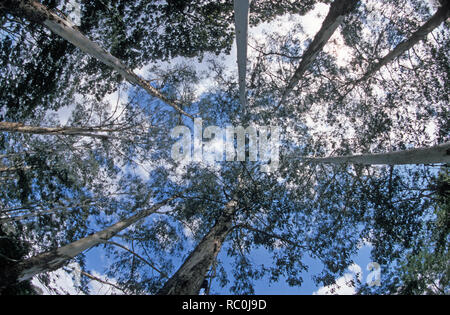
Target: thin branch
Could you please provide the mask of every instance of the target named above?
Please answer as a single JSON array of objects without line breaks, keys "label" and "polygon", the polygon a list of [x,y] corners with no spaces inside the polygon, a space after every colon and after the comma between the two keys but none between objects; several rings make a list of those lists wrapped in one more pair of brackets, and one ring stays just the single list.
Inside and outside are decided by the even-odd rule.
[{"label": "thin branch", "polygon": [[85,276],[90,279],[98,282],[104,284],[111,286],[125,293],[126,295],[126,290],[114,284],[99,278],[87,273],[83,271],[80,271],[80,274],[84,276]]},{"label": "thin branch", "polygon": [[165,278],[169,278],[167,274],[164,272],[160,270],[153,264],[135,252],[129,249],[125,246],[113,241],[108,241],[104,243],[108,244],[113,245],[121,248],[127,251],[145,263],[160,274]]},{"label": "thin branch", "polygon": [[245,229],[254,232],[262,234],[269,237],[270,238],[274,238],[284,242],[292,246],[304,249],[306,249],[306,247],[301,245],[286,238],[278,235],[266,232],[255,228],[245,224],[240,224],[235,226],[232,228]]}]

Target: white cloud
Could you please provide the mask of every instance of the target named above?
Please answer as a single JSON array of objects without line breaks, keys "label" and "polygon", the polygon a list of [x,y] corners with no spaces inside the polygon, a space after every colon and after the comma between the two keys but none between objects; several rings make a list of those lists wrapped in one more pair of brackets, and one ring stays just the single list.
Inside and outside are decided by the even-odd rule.
[{"label": "white cloud", "polygon": [[351,272],[345,274],[341,277],[336,280],[335,284],[327,286],[323,286],[313,293],[313,295],[354,295],[356,292],[356,285],[358,281],[362,281],[362,271],[361,267],[355,264],[353,264],[347,269]]},{"label": "white cloud", "polygon": [[72,263],[66,268],[62,268],[50,273],[49,274],[49,280],[48,284],[45,284],[41,281],[39,276],[34,277],[32,280],[32,285],[40,291],[39,293],[43,295],[84,295],[82,291],[78,289],[80,282],[80,274],[75,270],[79,270],[80,267],[78,263]]},{"label": "white cloud", "polygon": [[[122,295],[125,293],[124,292],[108,284],[102,283],[98,281],[92,280],[89,282],[90,294],[95,295]],[[115,279],[109,279],[106,275],[102,275],[95,271],[93,271],[91,275],[102,280],[109,283],[116,285],[117,283]]]},{"label": "white cloud", "polygon": [[[79,263],[72,263],[53,272],[49,273],[49,283],[45,285],[40,276],[37,276],[32,279],[32,284],[40,295],[84,295],[84,293],[79,289],[81,281],[81,277],[85,277],[80,273],[81,269]],[[93,280],[88,281],[89,294],[94,295],[122,295],[124,292],[108,284]],[[96,271],[92,271],[91,275],[108,283],[116,285],[117,281],[99,273]]]}]

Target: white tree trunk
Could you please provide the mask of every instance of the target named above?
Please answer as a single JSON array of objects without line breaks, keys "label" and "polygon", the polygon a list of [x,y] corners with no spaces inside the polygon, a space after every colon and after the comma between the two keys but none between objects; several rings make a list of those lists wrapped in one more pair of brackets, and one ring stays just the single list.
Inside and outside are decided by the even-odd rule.
[{"label": "white tree trunk", "polygon": [[316,58],[335,31],[343,21],[346,15],[350,13],[355,7],[358,1],[359,0],[335,0],[331,5],[328,13],[319,31],[315,36],[313,41],[309,46],[303,55],[302,59],[293,76],[290,80],[282,96],[281,100],[277,106],[278,107],[283,104],[296,85],[298,84],[304,74]]},{"label": "white tree trunk", "polygon": [[204,237],[192,252],[175,274],[169,279],[158,293],[158,295],[198,295],[205,278],[207,272],[216,258],[221,249],[226,237],[232,229],[232,221],[233,215],[237,202],[233,200],[227,203],[225,211],[212,228]]},{"label": "white tree trunk", "polygon": [[106,134],[100,134],[100,132],[107,133],[118,132],[122,131],[121,130],[84,127],[46,127],[36,126],[24,125],[20,123],[6,122],[0,122],[0,132],[12,132],[32,134],[49,135],[82,136],[105,139],[110,137]]},{"label": "white tree trunk", "polygon": [[245,107],[246,103],[246,76],[247,54],[248,26],[249,0],[234,0],[235,26],[236,34],[237,56],[238,69],[239,81],[240,101],[242,106]]},{"label": "white tree trunk", "polygon": [[347,163],[367,165],[393,165],[416,164],[450,163],[450,142],[445,143],[428,148],[419,148],[401,151],[392,152],[381,154],[370,154],[335,157],[314,158],[302,157],[303,160],[313,163],[322,163],[343,164]]},{"label": "white tree trunk", "polygon": [[9,172],[27,171],[33,169],[31,166],[13,167],[5,167],[1,165],[0,166],[0,173]]},{"label": "white tree trunk", "polygon": [[450,11],[450,1],[445,1],[445,2],[430,19],[407,39],[399,44],[390,52],[386,56],[380,60],[365,73],[363,77],[355,82],[358,83],[367,79],[380,70],[380,69],[411,48],[424,38],[449,17]]},{"label": "white tree trunk", "polygon": [[37,1],[31,0],[5,0],[0,3],[0,10],[5,11],[13,15],[25,18],[31,21],[39,23],[43,25],[53,32],[70,42],[84,52],[120,73],[126,80],[132,84],[138,85],[144,89],[151,95],[158,98],[172,107],[182,114],[193,119],[191,115],[182,110],[176,102],[170,100],[155,88],[147,81],[141,78],[130,69],[120,60],[112,55],[100,46],[86,37],[73,25],[71,21],[62,18]]},{"label": "white tree trunk", "polygon": [[136,214],[105,229],[52,251],[36,255],[17,264],[6,270],[4,275],[0,275],[0,287],[27,280],[40,273],[55,270],[63,266],[72,259],[86,250],[107,241],[126,228],[144,218],[154,213],[160,208],[176,197],[173,197],[166,200]]}]

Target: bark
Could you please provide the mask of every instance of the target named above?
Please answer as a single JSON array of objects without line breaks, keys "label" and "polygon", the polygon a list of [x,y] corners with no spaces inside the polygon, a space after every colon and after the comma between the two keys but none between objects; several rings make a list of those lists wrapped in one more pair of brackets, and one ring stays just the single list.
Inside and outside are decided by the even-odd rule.
[{"label": "bark", "polygon": [[302,158],[308,162],[317,163],[323,163],[342,164],[349,163],[367,165],[393,165],[416,164],[448,163],[450,163],[450,142],[446,142],[446,143],[427,148],[419,148],[401,151],[392,152],[381,154],[373,154],[357,155],[336,157],[314,158],[310,158],[306,157]]},{"label": "bark", "polygon": [[249,0],[234,0],[235,22],[236,36],[237,54],[237,58],[239,79],[239,83],[240,97],[241,105],[244,107],[246,103],[246,75],[247,53],[248,26]]},{"label": "bark", "polygon": [[48,215],[56,213],[56,210],[45,210],[47,211],[43,211],[25,214],[20,216],[15,216],[11,217],[9,216],[6,218],[1,218],[0,220],[0,224],[3,224],[12,222],[16,222],[21,221],[28,218],[41,216],[46,215]]},{"label": "bark", "polygon": [[19,17],[24,18],[42,25],[71,43],[79,49],[120,73],[126,80],[132,84],[139,86],[152,96],[158,98],[172,107],[182,114],[193,119],[191,115],[182,110],[178,104],[174,101],[170,100],[155,88],[151,86],[150,82],[141,78],[130,69],[120,60],[112,55],[96,43],[92,41],[82,34],[69,20],[62,18],[42,4],[33,0],[5,0],[0,3],[0,10]]},{"label": "bark", "polygon": [[167,281],[163,287],[157,294],[160,295],[198,295],[204,281],[207,273],[219,253],[227,235],[232,229],[232,221],[233,215],[237,202],[233,200],[227,203],[225,211],[212,228],[204,237],[173,276]]},{"label": "bark", "polygon": [[38,274],[55,270],[63,266],[72,259],[86,250],[93,247],[106,242],[117,234],[131,225],[148,216],[155,212],[160,208],[176,197],[173,197],[166,200],[138,213],[103,230],[49,252],[39,254],[16,264],[8,268],[4,268],[0,277],[0,289],[9,285],[27,280]]},{"label": "bark", "polygon": [[450,1],[445,1],[445,2],[430,19],[406,40],[397,45],[396,47],[367,71],[361,79],[357,80],[355,84],[364,81],[380,70],[381,68],[389,63],[399,56],[406,52],[424,38],[443,22],[449,17],[450,9]]},{"label": "bark", "polygon": [[29,134],[52,135],[81,136],[105,139],[111,137],[104,134],[99,134],[99,132],[109,133],[114,132],[118,132],[123,131],[118,129],[106,129],[90,127],[46,127],[25,125],[21,123],[7,122],[0,122],[0,131],[7,132],[25,133]]},{"label": "bark", "polygon": [[14,167],[4,167],[0,166],[0,173],[9,172],[27,171],[28,171],[34,168],[30,166]]},{"label": "bark", "polygon": [[289,81],[288,85],[282,96],[280,101],[277,107],[284,103],[286,99],[301,79],[304,74],[315,60],[317,56],[342,22],[347,14],[352,12],[359,0],[335,0],[331,5],[328,13],[319,31],[315,36],[313,41],[303,55],[302,59],[293,76]]}]

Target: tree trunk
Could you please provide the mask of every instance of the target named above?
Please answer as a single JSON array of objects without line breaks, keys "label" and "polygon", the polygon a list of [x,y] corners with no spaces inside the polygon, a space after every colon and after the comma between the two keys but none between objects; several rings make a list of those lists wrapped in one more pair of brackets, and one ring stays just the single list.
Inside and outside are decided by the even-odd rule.
[{"label": "tree trunk", "polygon": [[2,268],[2,274],[0,274],[0,289],[12,284],[24,281],[30,279],[34,276],[41,273],[56,270],[63,266],[72,259],[86,250],[107,241],[126,228],[144,218],[154,213],[160,208],[176,197],[173,197],[166,200],[138,213],[103,230],[49,252],[39,254],[16,264],[8,268]]},{"label": "tree trunk", "polygon": [[355,84],[364,81],[380,70],[384,66],[391,62],[393,60],[407,51],[423,39],[431,32],[449,17],[450,9],[450,1],[446,1],[429,20],[406,40],[397,45],[396,47],[367,71],[362,78],[356,81]]},{"label": "tree trunk", "polygon": [[34,212],[18,216],[11,216],[9,215],[5,218],[0,218],[0,224],[3,224],[12,222],[16,222],[33,217],[43,216],[44,215],[48,215],[56,213],[57,210],[56,210],[52,209],[54,210],[49,210],[37,212]]},{"label": "tree trunk", "polygon": [[284,103],[286,99],[301,79],[304,74],[315,60],[317,56],[342,22],[347,14],[349,14],[356,6],[358,0],[335,0],[331,5],[327,16],[322,24],[321,28],[314,38],[313,42],[309,46],[303,55],[301,61],[282,96],[281,100],[277,106],[278,107]]},{"label": "tree trunk", "polygon": [[170,100],[162,94],[147,81],[139,77],[120,60],[112,55],[100,46],[86,37],[69,21],[62,18],[37,1],[31,0],[5,0],[0,3],[0,10],[4,11],[13,15],[24,18],[42,25],[71,43],[84,52],[120,73],[126,80],[132,84],[138,85],[148,92],[152,96],[158,98],[172,107],[184,115],[193,118],[192,116],[181,109],[175,102]]},{"label": "tree trunk", "polygon": [[105,139],[110,137],[104,134],[100,134],[97,132],[118,132],[121,130],[107,129],[96,128],[84,127],[86,128],[78,127],[48,127],[34,126],[24,125],[20,123],[4,122],[0,122],[0,131],[7,132],[12,132],[32,134],[49,135],[55,135],[78,136],[82,136]]},{"label": "tree trunk", "polygon": [[198,295],[205,278],[207,272],[219,253],[227,235],[232,229],[232,220],[235,207],[236,208],[237,202],[233,200],[227,203],[225,211],[212,228],[204,237],[173,276],[167,281],[163,287],[157,294],[160,295]]},{"label": "tree trunk", "polygon": [[246,77],[247,55],[248,26],[249,0],[234,0],[235,24],[236,34],[237,56],[238,69],[239,79],[240,101],[242,106],[245,107],[246,103]]},{"label": "tree trunk", "polygon": [[6,167],[0,166],[0,173],[9,172],[27,171],[34,169],[30,166],[14,167]]},{"label": "tree trunk", "polygon": [[311,158],[305,157],[301,158],[308,162],[317,163],[323,163],[342,164],[349,163],[367,165],[393,165],[416,164],[448,163],[450,163],[450,142],[445,143],[428,148],[420,148],[401,151],[391,152],[383,154],[371,154],[348,156],[317,158]]}]

